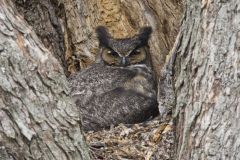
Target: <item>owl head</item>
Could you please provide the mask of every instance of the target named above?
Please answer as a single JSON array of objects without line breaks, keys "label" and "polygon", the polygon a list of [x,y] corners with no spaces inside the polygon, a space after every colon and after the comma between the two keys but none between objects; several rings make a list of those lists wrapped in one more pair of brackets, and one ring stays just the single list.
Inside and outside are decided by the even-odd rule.
[{"label": "owl head", "polygon": [[152,32],[152,28],[150,27],[144,27],[140,29],[139,33],[134,36],[130,38],[127,38],[115,39],[111,36],[106,28],[102,26],[100,26],[96,28],[96,31],[99,42],[99,45],[101,49],[101,53],[99,55],[100,58],[105,64],[113,66],[118,66],[123,67],[136,64],[147,64],[150,58],[149,52],[148,41]]}]

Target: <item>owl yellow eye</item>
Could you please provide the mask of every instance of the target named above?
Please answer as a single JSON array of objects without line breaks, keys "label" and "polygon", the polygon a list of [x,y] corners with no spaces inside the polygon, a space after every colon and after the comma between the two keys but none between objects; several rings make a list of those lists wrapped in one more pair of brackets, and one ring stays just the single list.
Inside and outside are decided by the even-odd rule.
[{"label": "owl yellow eye", "polygon": [[130,55],[137,55],[141,53],[142,52],[138,49],[134,50],[133,50]]},{"label": "owl yellow eye", "polygon": [[108,50],[110,51],[107,51],[107,53],[114,57],[118,57],[118,53],[112,50]]}]

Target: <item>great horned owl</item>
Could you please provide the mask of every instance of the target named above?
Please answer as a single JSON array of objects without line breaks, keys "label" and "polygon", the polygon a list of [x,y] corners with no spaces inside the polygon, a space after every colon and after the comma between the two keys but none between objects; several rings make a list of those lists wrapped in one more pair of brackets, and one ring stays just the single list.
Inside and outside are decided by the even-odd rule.
[{"label": "great horned owl", "polygon": [[150,55],[149,53],[148,40],[152,31],[150,27],[141,28],[138,34],[131,38],[119,39],[115,39],[110,35],[105,27],[99,26],[96,31],[99,42],[99,53],[96,61],[94,64],[69,78],[71,89],[71,94],[77,106],[80,107],[80,111],[82,116],[83,129],[86,131],[93,130],[98,130],[122,123],[132,124],[144,121],[158,114],[157,100],[156,99],[155,80],[153,74]]}]

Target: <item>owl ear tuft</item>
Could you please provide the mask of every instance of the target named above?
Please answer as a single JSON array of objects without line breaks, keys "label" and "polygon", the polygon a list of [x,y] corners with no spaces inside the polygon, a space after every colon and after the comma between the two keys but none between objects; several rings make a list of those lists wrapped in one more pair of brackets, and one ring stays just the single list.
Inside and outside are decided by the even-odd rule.
[{"label": "owl ear tuft", "polygon": [[107,28],[103,26],[98,26],[96,29],[96,31],[97,37],[99,41],[99,45],[102,46],[108,46],[109,38],[111,37],[109,33],[108,32]]},{"label": "owl ear tuft", "polygon": [[147,45],[148,43],[148,41],[151,35],[152,31],[152,27],[142,27],[139,32],[138,36],[140,41],[141,41],[141,45]]}]

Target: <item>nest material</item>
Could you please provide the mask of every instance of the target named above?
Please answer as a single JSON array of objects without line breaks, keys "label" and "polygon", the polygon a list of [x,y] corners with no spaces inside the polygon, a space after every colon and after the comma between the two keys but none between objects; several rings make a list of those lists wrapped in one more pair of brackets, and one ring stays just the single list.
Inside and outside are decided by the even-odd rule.
[{"label": "nest material", "polygon": [[109,130],[105,130],[96,132],[90,132],[86,133],[86,139],[90,147],[92,154],[95,159],[114,160],[160,160],[158,159],[165,160],[169,160],[173,159],[174,153],[174,128],[172,124],[166,123],[161,123],[157,120],[153,120],[143,123],[139,124],[129,125],[120,124],[119,126],[113,127]]}]

